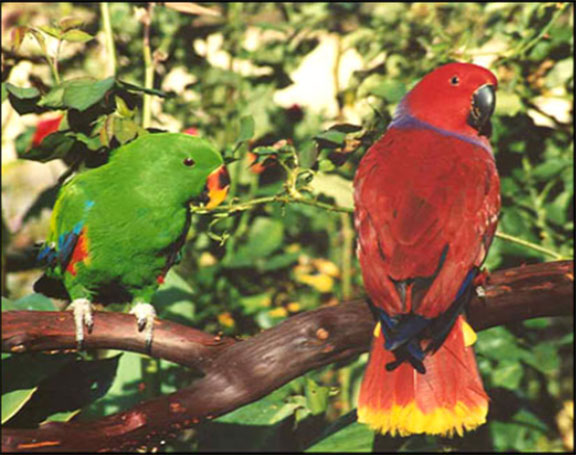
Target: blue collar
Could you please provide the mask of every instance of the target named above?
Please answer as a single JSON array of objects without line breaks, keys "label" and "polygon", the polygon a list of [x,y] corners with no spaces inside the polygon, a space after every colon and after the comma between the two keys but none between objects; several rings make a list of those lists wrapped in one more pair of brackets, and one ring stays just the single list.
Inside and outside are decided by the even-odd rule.
[{"label": "blue collar", "polygon": [[453,132],[431,125],[410,115],[404,107],[400,105],[391,123],[389,124],[388,129],[393,128],[403,129],[422,128],[431,130],[443,135],[457,138],[464,141],[481,147],[493,156],[493,152],[490,146],[487,145],[482,141],[474,137]]}]

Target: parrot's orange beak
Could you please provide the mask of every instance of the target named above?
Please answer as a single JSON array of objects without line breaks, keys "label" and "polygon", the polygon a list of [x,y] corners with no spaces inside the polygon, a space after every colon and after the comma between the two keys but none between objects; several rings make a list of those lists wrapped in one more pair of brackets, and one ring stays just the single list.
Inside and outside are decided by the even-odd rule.
[{"label": "parrot's orange beak", "polygon": [[211,173],[208,177],[206,185],[207,191],[208,201],[205,207],[210,209],[216,207],[222,203],[227,196],[230,185],[230,179],[229,174],[224,164]]}]

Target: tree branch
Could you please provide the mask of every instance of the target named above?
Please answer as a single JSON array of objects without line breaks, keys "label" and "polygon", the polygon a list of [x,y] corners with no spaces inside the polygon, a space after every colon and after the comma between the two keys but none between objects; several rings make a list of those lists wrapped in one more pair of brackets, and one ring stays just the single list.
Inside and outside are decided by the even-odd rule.
[{"label": "tree branch", "polygon": [[[260,398],[293,379],[309,371],[334,362],[348,360],[368,349],[372,336],[373,318],[366,304],[361,300],[313,310],[292,317],[277,326],[242,342],[217,337],[167,321],[156,322],[152,355],[202,370],[204,376],[180,391],[144,402],[129,410],[90,422],[48,423],[36,429],[4,429],[2,433],[2,452],[126,451],[156,444],[161,438],[200,421],[224,414]],[[497,272],[490,276],[485,286],[486,296],[482,299],[476,298],[470,303],[469,320],[477,330],[534,317],[568,315],[573,313],[573,261],[563,261],[520,267]],[[2,321],[2,351],[9,352],[73,349],[75,345],[72,316],[66,312],[6,312]],[[111,348],[145,352],[144,337],[137,334],[132,316],[115,313],[96,313],[94,330],[85,341],[86,348]]]}]

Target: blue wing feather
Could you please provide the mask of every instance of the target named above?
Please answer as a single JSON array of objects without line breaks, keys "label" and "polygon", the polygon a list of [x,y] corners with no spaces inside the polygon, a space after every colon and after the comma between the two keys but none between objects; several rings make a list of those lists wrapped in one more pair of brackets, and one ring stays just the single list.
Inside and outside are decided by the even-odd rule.
[{"label": "blue wing feather", "polygon": [[[404,361],[410,362],[421,374],[426,371],[422,362],[427,352],[433,352],[440,346],[452,327],[455,319],[461,312],[468,299],[470,287],[478,271],[475,266],[467,275],[462,283],[450,309],[440,316],[432,319],[413,313],[406,314],[392,317],[384,310],[371,304],[372,308],[381,324],[381,329],[385,342],[385,349],[395,352],[397,360],[388,364],[387,368],[391,370],[397,367]],[[433,340],[424,352],[420,344],[421,338],[429,338]]]}]

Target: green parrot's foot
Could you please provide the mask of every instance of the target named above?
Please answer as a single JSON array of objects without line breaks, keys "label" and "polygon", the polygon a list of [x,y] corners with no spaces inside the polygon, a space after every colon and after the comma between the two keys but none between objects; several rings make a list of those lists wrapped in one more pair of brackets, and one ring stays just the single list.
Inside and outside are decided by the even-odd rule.
[{"label": "green parrot's foot", "polygon": [[156,316],[156,312],[153,306],[148,303],[139,302],[134,305],[130,311],[130,314],[134,314],[136,316],[138,325],[138,330],[145,333],[146,341],[146,345],[147,349],[150,349],[152,341],[153,335],[153,326]]},{"label": "green parrot's foot", "polygon": [[82,349],[84,338],[84,325],[90,333],[93,327],[92,303],[87,299],[81,298],[83,299],[75,299],[67,309],[73,311],[75,326],[75,336],[78,348],[78,351]]}]

